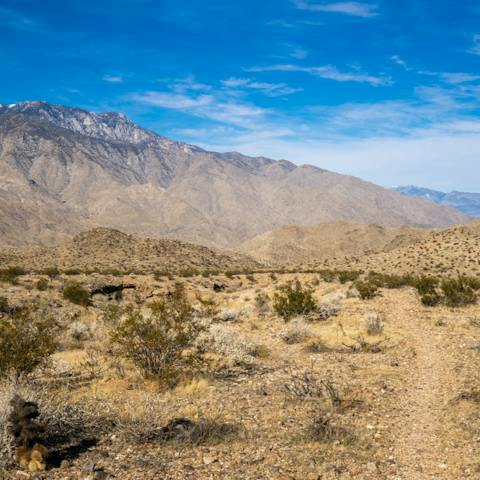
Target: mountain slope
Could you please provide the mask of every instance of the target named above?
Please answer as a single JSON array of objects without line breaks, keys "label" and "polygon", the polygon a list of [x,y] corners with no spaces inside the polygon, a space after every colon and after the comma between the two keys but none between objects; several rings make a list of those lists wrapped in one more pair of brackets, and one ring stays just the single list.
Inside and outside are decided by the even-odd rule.
[{"label": "mountain slope", "polygon": [[397,187],[393,189],[403,195],[408,196],[427,199],[432,201],[440,205],[446,206],[457,209],[467,215],[474,217],[480,217],[480,193],[473,193],[454,191],[447,193],[414,186],[407,186],[403,187]]},{"label": "mountain slope", "polygon": [[335,257],[360,256],[381,252],[388,252],[400,247],[417,243],[421,241],[429,234],[429,230],[406,227],[393,227],[387,228],[375,225],[360,225],[345,223],[335,223],[310,226],[304,226],[292,225],[268,232],[248,240],[237,247],[237,250],[251,256],[259,261],[281,266],[306,264],[312,262],[322,262]]},{"label": "mountain slope", "polygon": [[444,226],[465,222],[468,218],[456,211],[419,199],[409,198],[354,177],[341,175],[310,166],[297,166],[290,162],[247,157],[237,153],[219,154],[169,140],[139,127],[120,114],[112,113],[94,114],[78,109],[39,102],[27,102],[0,108],[0,197],[1,201],[0,243],[18,244],[32,242],[50,243],[95,226],[106,226],[145,236],[165,236],[207,245],[230,246],[262,233],[293,223],[306,225],[342,221],[390,226],[408,225],[419,227]]}]

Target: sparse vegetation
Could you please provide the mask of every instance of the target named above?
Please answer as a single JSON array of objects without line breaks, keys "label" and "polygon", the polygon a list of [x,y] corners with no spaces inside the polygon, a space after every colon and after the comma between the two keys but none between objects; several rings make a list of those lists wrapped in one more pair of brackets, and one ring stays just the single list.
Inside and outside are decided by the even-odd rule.
[{"label": "sparse vegetation", "polygon": [[354,283],[357,290],[361,299],[366,300],[371,299],[375,297],[378,291],[378,287],[376,284],[369,281],[358,281]]},{"label": "sparse vegetation", "polygon": [[83,306],[89,306],[91,302],[90,298],[90,294],[88,290],[87,290],[78,283],[69,283],[64,287],[63,292],[63,298],[64,298],[72,303]]},{"label": "sparse vegetation", "polygon": [[303,286],[299,280],[293,282],[289,282],[285,285],[279,288],[275,294],[273,304],[274,311],[286,321],[295,316],[307,314],[315,310],[316,306],[316,302],[313,296],[313,291]]}]

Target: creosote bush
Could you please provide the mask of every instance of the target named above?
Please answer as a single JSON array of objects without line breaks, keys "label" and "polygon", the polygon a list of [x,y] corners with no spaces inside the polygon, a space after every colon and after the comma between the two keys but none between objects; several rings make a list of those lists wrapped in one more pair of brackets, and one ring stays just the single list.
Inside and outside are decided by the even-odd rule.
[{"label": "creosote bush", "polygon": [[280,287],[274,296],[273,307],[274,311],[286,321],[295,316],[307,314],[315,310],[316,306],[316,301],[313,295],[313,290],[303,286],[298,279]]},{"label": "creosote bush", "polygon": [[477,296],[469,281],[463,277],[456,279],[446,279],[442,281],[441,287],[444,297],[445,304],[450,307],[454,307],[463,306],[476,303],[477,299]]},{"label": "creosote bush", "polygon": [[376,284],[369,281],[358,281],[354,283],[357,290],[361,299],[371,299],[375,297],[378,291],[378,287]]},{"label": "creosote bush", "polygon": [[90,295],[89,291],[77,283],[68,283],[63,290],[63,298],[75,304],[83,306],[87,306],[91,303],[90,299]]},{"label": "creosote bush", "polygon": [[48,357],[56,350],[56,343],[53,332],[54,323],[51,319],[37,318],[33,311],[26,309],[11,317],[7,317],[0,319],[0,377],[6,377],[10,375],[16,376],[30,373],[38,366],[45,362]]},{"label": "creosote bush", "polygon": [[149,313],[144,313],[130,305],[125,310],[117,309],[111,311],[107,317],[113,327],[111,333],[111,339],[118,347],[118,353],[132,361],[143,373],[146,377],[158,379],[170,385],[175,384],[183,368],[192,364],[194,358],[181,354],[187,349],[193,346],[196,339],[204,327],[196,320],[193,309],[187,298],[183,285],[177,284],[174,290],[162,300],[149,304]]},{"label": "creosote bush", "polygon": [[5,282],[13,284],[17,284],[18,277],[27,273],[22,267],[12,266],[5,269],[1,269],[0,272],[0,282]]}]

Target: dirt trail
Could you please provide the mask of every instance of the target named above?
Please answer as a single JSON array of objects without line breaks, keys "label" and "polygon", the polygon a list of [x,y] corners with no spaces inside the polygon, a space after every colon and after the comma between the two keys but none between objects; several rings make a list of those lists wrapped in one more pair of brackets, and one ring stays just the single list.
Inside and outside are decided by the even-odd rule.
[{"label": "dirt trail", "polygon": [[405,480],[417,480],[437,479],[453,480],[465,478],[465,465],[469,464],[463,443],[467,441],[463,432],[450,423],[448,411],[451,406],[451,402],[459,393],[460,381],[456,367],[458,363],[458,352],[462,350],[459,345],[460,336],[452,334],[452,330],[432,325],[431,319],[422,319],[408,311],[399,313],[398,317],[404,334],[408,336],[415,353],[408,366],[406,390],[399,397],[396,410],[392,414],[392,457],[397,466],[396,475],[390,478]]}]

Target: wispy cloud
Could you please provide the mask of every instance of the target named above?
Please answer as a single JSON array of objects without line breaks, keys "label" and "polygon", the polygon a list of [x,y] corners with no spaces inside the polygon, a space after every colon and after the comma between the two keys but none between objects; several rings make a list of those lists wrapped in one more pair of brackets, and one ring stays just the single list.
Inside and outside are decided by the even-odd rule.
[{"label": "wispy cloud", "polygon": [[476,55],[480,55],[480,34],[475,34],[473,37],[473,45],[468,52]]},{"label": "wispy cloud", "polygon": [[448,84],[455,85],[476,82],[480,80],[480,75],[473,74],[469,73],[459,72],[442,72],[422,71],[418,71],[419,74],[437,77],[442,81]]},{"label": "wispy cloud", "polygon": [[213,92],[210,94],[193,95],[195,94],[181,94],[171,91],[162,92],[154,91],[130,94],[126,98],[127,100],[146,105],[180,111],[194,116],[203,118],[227,125],[233,125],[240,128],[254,128],[258,120],[266,114],[267,110],[246,102],[240,102],[233,98],[230,98],[220,91]]},{"label": "wispy cloud", "polygon": [[122,75],[111,75],[107,74],[102,77],[102,78],[105,82],[112,83],[123,83],[124,80]]},{"label": "wispy cloud", "polygon": [[260,82],[246,78],[238,78],[232,77],[226,80],[222,80],[221,83],[224,87],[231,88],[238,88],[258,91],[270,97],[278,97],[293,94],[304,90],[303,89],[290,87],[285,83],[276,83]]},{"label": "wispy cloud", "polygon": [[378,16],[379,12],[378,5],[369,3],[351,2],[338,2],[314,3],[304,0],[293,0],[294,5],[301,10],[342,14],[351,16],[367,18]]},{"label": "wispy cloud", "polygon": [[394,63],[402,67],[406,70],[408,71],[412,70],[408,65],[406,61],[405,61],[398,55],[394,55],[390,57],[390,58]]},{"label": "wispy cloud", "polygon": [[11,9],[4,8],[0,8],[0,26],[22,31],[34,33],[39,33],[43,31],[45,27],[42,23],[35,19],[21,13],[21,12]]},{"label": "wispy cloud", "polygon": [[329,65],[314,67],[306,67],[290,64],[280,64],[276,65],[251,67],[245,70],[252,72],[273,72],[277,71],[284,72],[298,72],[305,73],[317,76],[321,78],[342,82],[350,82],[367,83],[373,86],[391,85],[393,82],[391,77],[383,76],[375,76],[359,71],[342,72],[337,67]]}]

